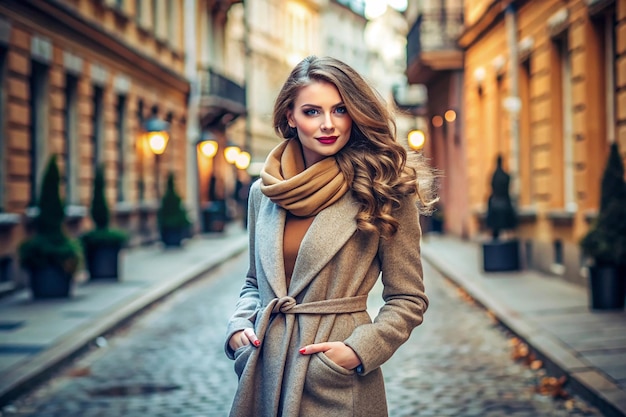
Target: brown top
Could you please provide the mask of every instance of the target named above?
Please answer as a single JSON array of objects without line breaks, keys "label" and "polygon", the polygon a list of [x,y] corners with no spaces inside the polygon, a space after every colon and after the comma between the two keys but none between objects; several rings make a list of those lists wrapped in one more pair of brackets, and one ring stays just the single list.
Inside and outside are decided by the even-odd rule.
[{"label": "brown top", "polygon": [[284,262],[285,274],[287,281],[287,288],[289,285],[302,239],[316,216],[304,217],[299,217],[292,214],[288,210],[286,218],[283,241]]}]

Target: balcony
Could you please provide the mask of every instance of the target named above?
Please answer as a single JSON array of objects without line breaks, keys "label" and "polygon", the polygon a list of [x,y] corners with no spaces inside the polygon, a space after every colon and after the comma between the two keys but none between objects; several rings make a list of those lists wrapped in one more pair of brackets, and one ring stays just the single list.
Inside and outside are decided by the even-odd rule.
[{"label": "balcony", "polygon": [[200,118],[202,127],[205,128],[220,125],[226,125],[234,120],[238,117],[246,113],[246,93],[245,88],[211,68],[206,68],[201,70],[200,75]]},{"label": "balcony", "polygon": [[456,40],[463,30],[463,10],[451,9],[425,11],[420,14],[410,31],[407,38],[407,77],[410,84],[428,84],[438,72],[463,69],[463,52],[457,45]]}]

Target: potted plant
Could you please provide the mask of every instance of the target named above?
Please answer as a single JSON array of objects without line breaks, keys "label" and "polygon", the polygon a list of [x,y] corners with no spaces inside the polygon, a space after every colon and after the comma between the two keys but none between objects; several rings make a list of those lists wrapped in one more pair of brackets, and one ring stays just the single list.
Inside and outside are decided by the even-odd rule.
[{"label": "potted plant", "polygon": [[430,232],[443,233],[444,231],[444,211],[443,206],[439,203],[437,203],[434,211],[431,216],[430,220]]},{"label": "potted plant", "polygon": [[614,142],[611,146],[609,155],[601,182],[601,193],[599,213],[587,232],[580,241],[580,246],[584,255],[592,260],[589,269],[590,299],[590,307],[595,310],[624,309],[626,292],[626,183],[624,179],[624,165],[618,149],[618,144]]},{"label": "potted plant", "polygon": [[501,232],[505,230],[513,230],[517,225],[517,216],[511,201],[509,193],[510,176],[504,170],[502,166],[502,156],[498,154],[496,162],[496,168],[493,174],[491,183],[492,191],[488,201],[488,206],[486,220],[486,225],[491,231],[492,239],[488,242],[483,243],[483,267],[486,272],[503,271],[513,271],[519,269],[519,240],[515,239],[502,239]]},{"label": "potted plant", "polygon": [[59,185],[60,177],[55,155],[49,159],[43,178],[38,204],[38,212],[35,222],[35,230],[33,235],[21,243],[18,250],[20,265],[29,272],[29,285],[34,299],[57,298],[69,297],[74,276],[81,259],[82,252],[79,243],[67,236],[63,226],[65,216],[64,207],[59,194]]},{"label": "potted plant", "polygon": [[168,177],[166,190],[162,198],[160,207],[157,214],[158,221],[161,239],[166,247],[176,247],[181,245],[183,239],[189,236],[189,228],[191,224],[189,220],[181,198],[178,194],[175,188],[174,174],[170,171]]},{"label": "potted plant", "polygon": [[216,232],[220,233],[224,231],[226,222],[227,205],[225,200],[218,198],[215,191],[216,187],[216,179],[214,175],[211,175],[209,182],[209,188],[208,201],[203,208],[203,220],[202,224],[203,228],[203,232]]},{"label": "potted plant", "polygon": [[109,227],[110,218],[110,214],[105,194],[105,187],[104,170],[102,166],[99,166],[94,179],[92,201],[90,212],[95,228],[81,235],[80,240],[83,247],[90,279],[109,278],[119,278],[119,255],[122,248],[127,241],[129,236],[125,231],[118,229]]}]

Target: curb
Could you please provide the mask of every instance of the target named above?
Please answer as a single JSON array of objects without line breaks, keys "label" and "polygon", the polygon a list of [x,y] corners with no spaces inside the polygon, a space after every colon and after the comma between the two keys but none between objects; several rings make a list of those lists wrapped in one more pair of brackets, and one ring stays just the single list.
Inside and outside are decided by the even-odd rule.
[{"label": "curb", "polygon": [[465,290],[482,308],[491,312],[502,325],[526,343],[533,352],[543,361],[547,371],[558,376],[564,375],[568,378],[567,385],[570,390],[592,404],[607,417],[626,417],[626,399],[621,390],[603,374],[594,369],[577,357],[555,337],[528,322],[494,298],[481,288],[473,283],[465,281],[457,276],[454,270],[443,261],[423,250],[421,255],[436,270],[455,285]]},{"label": "curb", "polygon": [[0,408],[5,406],[29,389],[44,380],[71,360],[86,350],[95,339],[120,327],[154,304],[162,300],[183,286],[192,282],[217,267],[225,261],[238,255],[247,249],[248,239],[244,238],[229,247],[224,247],[222,256],[210,260],[203,264],[186,268],[177,276],[158,284],[136,297],[129,300],[124,300],[108,309],[103,311],[92,321],[81,326],[64,336],[63,340],[38,354],[25,359],[5,373],[0,381]]}]

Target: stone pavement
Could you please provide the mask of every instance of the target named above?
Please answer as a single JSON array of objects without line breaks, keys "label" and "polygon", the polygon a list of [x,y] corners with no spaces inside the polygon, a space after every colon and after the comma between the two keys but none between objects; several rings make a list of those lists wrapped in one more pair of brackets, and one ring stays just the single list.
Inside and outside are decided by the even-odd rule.
[{"label": "stone pavement", "polygon": [[568,381],[565,388],[576,393],[596,406],[607,416],[626,416],[626,312],[592,312],[588,306],[588,291],[586,287],[568,283],[559,278],[531,270],[501,273],[483,273],[480,244],[446,235],[428,234],[424,239],[422,247],[423,257],[445,276],[463,289],[476,301],[493,314],[501,323],[529,345],[538,357],[544,361],[550,373],[568,376]]},{"label": "stone pavement", "polygon": [[[484,274],[480,268],[480,245],[449,236],[428,234],[422,245],[424,258],[489,311],[506,327],[530,345],[551,372],[568,375],[569,379],[566,389],[575,391],[609,416],[626,416],[626,312],[589,312],[587,289],[534,271]],[[136,314],[227,259],[247,249],[246,231],[235,226],[222,235],[197,236],[187,241],[183,249],[164,250],[158,245],[125,250],[121,282],[87,282],[76,285],[72,299],[32,302],[26,290],[0,300],[0,407],[98,340],[99,336],[111,331]]]},{"label": "stone pavement", "polygon": [[75,284],[71,299],[49,300],[33,302],[27,289],[0,299],[0,408],[26,389],[45,377],[91,344],[98,342],[98,338],[117,327],[141,311],[228,259],[247,249],[247,233],[241,226],[232,223],[223,234],[198,235],[186,241],[182,248],[164,249],[158,244],[127,249],[123,253],[120,281],[108,280],[88,281]]}]

